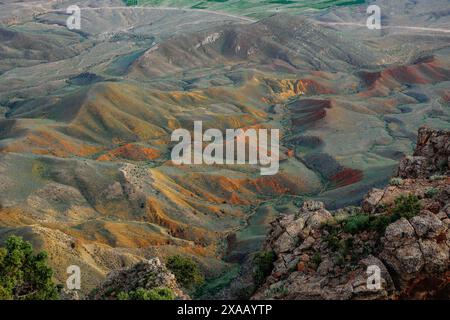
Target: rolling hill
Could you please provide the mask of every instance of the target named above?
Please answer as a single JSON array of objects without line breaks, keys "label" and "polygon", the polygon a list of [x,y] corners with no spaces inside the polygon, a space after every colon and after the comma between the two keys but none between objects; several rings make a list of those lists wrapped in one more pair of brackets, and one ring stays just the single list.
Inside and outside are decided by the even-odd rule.
[{"label": "rolling hill", "polygon": [[[258,250],[262,244],[270,221],[275,217],[298,208],[306,198],[321,200],[331,209],[358,202],[369,189],[386,183],[401,157],[412,150],[418,127],[425,124],[438,128],[450,128],[450,34],[439,31],[450,23],[443,11],[443,1],[380,1],[389,13],[403,11],[406,16],[386,19],[388,25],[395,26],[409,21],[424,22],[424,30],[394,28],[372,32],[346,22],[364,19],[364,1],[277,1],[249,2],[243,7],[242,1],[145,1],[146,10],[113,1],[79,1],[83,9],[81,31],[69,31],[65,26],[65,8],[71,1],[2,1],[0,7],[0,240],[17,233],[32,241],[35,247],[47,249],[58,281],[65,282],[67,265],[80,264],[85,280],[84,294],[96,286],[109,271],[130,265],[144,257],[165,257],[177,253],[189,255],[199,262],[208,279],[227,277],[238,268],[248,253]],[[194,122],[201,120],[206,128],[276,128],[281,130],[281,160],[279,174],[262,178],[258,166],[194,165],[175,166],[170,159],[172,131],[178,128],[192,130]]]}]

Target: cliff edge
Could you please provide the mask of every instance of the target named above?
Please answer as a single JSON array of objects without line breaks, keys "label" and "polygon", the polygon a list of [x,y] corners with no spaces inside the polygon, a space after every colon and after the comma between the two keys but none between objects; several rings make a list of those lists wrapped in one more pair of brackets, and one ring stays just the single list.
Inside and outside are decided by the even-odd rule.
[{"label": "cliff edge", "polygon": [[[298,213],[281,216],[273,222],[265,244],[264,251],[273,253],[275,258],[272,271],[251,299],[450,299],[450,277],[449,260],[450,238],[450,132],[435,130],[423,127],[419,129],[416,149],[414,155],[401,160],[396,175],[385,189],[373,189],[364,198],[361,207],[347,207],[330,213],[321,202],[306,201]],[[373,281],[377,271],[380,271],[379,286]]]}]

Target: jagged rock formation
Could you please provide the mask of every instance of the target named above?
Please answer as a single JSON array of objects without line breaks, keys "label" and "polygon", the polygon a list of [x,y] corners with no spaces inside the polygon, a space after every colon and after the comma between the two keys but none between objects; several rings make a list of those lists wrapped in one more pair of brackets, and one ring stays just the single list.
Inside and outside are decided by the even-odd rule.
[{"label": "jagged rock formation", "polygon": [[[450,179],[449,174],[450,132],[421,128],[419,132],[416,150],[413,157],[407,157],[401,161],[397,175],[385,189],[373,189],[364,199],[361,208],[346,208],[331,212],[327,211],[321,202],[306,201],[299,213],[282,216],[274,221],[264,249],[275,253],[277,258],[272,273],[252,298],[257,299],[271,298],[278,299],[414,299],[450,299],[450,278],[449,259],[450,237]],[[377,265],[381,271],[381,289],[372,289],[368,284],[368,266]],[[400,197],[411,195],[408,206],[400,207]]]},{"label": "jagged rock formation", "polygon": [[448,175],[450,168],[450,132],[441,130],[433,130],[427,127],[423,127],[419,129],[416,151],[413,156],[404,158],[400,163],[397,175],[402,178],[426,178],[435,173],[445,174]]},{"label": "jagged rock formation", "polygon": [[154,258],[147,261],[143,261],[135,265],[131,268],[111,272],[103,284],[92,293],[89,298],[97,300],[100,299],[115,299],[119,293],[124,292],[128,293],[129,292],[134,291],[140,288],[149,290],[157,288],[166,288],[171,289],[176,296],[177,299],[189,300],[189,296],[182,291],[178,285],[175,277],[158,258]]}]

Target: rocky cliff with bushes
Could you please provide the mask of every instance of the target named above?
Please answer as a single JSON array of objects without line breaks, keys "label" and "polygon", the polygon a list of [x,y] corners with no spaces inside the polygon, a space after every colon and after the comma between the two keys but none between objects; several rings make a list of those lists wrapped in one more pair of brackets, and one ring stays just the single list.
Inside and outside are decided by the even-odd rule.
[{"label": "rocky cliff with bushes", "polygon": [[103,284],[92,292],[89,298],[97,300],[170,300],[179,299],[186,300],[190,297],[182,291],[177,282],[175,275],[167,269],[167,267],[157,258],[152,259],[140,262],[130,268],[111,272]]},{"label": "rocky cliff with bushes", "polygon": [[[450,289],[449,249],[450,245],[450,132],[420,128],[414,155],[401,160],[396,175],[385,189],[374,189],[366,195],[360,207],[349,207],[333,211],[328,211],[320,201],[306,201],[297,213],[281,216],[272,223],[264,249],[265,256],[273,260],[273,269],[269,269],[261,286],[253,295],[251,299],[450,299]],[[375,288],[370,284],[373,267],[380,271],[381,286]]]}]

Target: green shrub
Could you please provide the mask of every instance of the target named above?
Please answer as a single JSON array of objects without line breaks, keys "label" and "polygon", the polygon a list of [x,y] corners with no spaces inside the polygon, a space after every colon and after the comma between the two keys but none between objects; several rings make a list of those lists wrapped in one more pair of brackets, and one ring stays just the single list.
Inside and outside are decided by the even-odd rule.
[{"label": "green shrub", "polygon": [[168,258],[167,263],[167,268],[174,274],[176,278],[178,283],[183,287],[187,289],[192,289],[203,284],[204,278],[198,266],[195,261],[190,258],[179,255],[175,255]]},{"label": "green shrub", "polygon": [[430,180],[434,181],[443,180],[447,178],[447,176],[443,175],[432,175],[430,178]]},{"label": "green shrub", "polygon": [[258,286],[261,285],[270,274],[273,268],[273,263],[275,262],[276,256],[274,252],[272,251],[262,251],[264,252],[259,252],[255,257],[254,261],[255,265],[254,278],[255,282]]},{"label": "green shrub", "polygon": [[390,181],[390,185],[393,186],[398,186],[402,185],[403,181],[403,179],[401,178],[392,178]]},{"label": "green shrub", "polygon": [[370,218],[369,227],[372,230],[377,231],[380,235],[384,234],[385,231],[387,227],[390,223],[395,222],[395,220],[391,217],[386,215],[382,215],[380,216],[374,216]]},{"label": "green shrub", "polygon": [[395,200],[395,206],[392,212],[394,216],[393,218],[396,219],[402,217],[409,219],[419,214],[421,209],[421,204],[418,198],[414,195],[408,194],[410,195],[402,195]]},{"label": "green shrub", "polygon": [[351,216],[347,218],[344,223],[344,231],[353,234],[363,231],[363,230],[367,230],[369,226],[369,216],[365,214],[360,214],[352,216]]},{"label": "green shrub", "polygon": [[33,249],[30,243],[17,236],[12,236],[6,240],[6,247],[0,249],[0,300],[53,300],[58,299],[58,290],[52,279],[53,273],[52,269],[47,264],[47,254],[44,252],[34,254]]},{"label": "green shrub", "polygon": [[434,198],[440,193],[439,189],[431,187],[429,188],[427,188],[424,193],[425,197],[430,198]]},{"label": "green shrub", "polygon": [[322,260],[322,259],[321,255],[317,252],[311,257],[311,263],[313,268],[316,269],[317,269],[320,264],[321,264]]},{"label": "green shrub", "polygon": [[136,291],[125,292],[121,292],[117,295],[118,300],[174,300],[175,295],[171,289],[162,287],[164,288],[157,288],[149,290],[144,289],[139,287]]},{"label": "green shrub", "polygon": [[330,249],[334,251],[338,250],[340,247],[340,240],[338,236],[336,236],[338,235],[333,233],[326,236],[324,239]]}]

